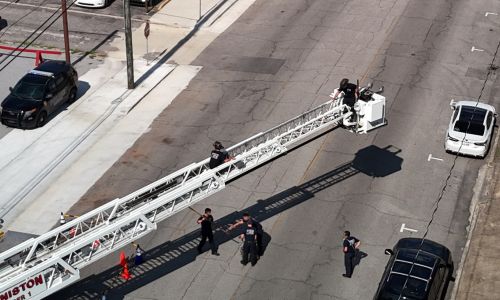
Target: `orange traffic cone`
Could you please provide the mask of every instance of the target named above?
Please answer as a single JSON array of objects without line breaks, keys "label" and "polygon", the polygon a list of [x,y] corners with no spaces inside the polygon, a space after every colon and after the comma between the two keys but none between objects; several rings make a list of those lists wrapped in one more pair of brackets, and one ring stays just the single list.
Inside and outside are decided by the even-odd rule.
[{"label": "orange traffic cone", "polygon": [[123,268],[126,264],[127,266],[126,256],[124,252],[125,251],[121,251],[120,256],[120,263],[119,263]]},{"label": "orange traffic cone", "polygon": [[126,264],[123,268],[123,271],[121,275],[125,280],[129,280],[131,277],[128,270],[128,266]]},{"label": "orange traffic cone", "polygon": [[122,251],[120,254],[120,264],[123,268],[121,275],[121,277],[125,279],[125,280],[129,280],[131,277],[129,273],[127,261],[125,253]]}]

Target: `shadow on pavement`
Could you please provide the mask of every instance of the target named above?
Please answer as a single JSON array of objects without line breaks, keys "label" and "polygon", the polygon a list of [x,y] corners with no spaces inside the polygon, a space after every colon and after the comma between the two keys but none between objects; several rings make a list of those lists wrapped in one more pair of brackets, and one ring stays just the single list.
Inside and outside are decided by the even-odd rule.
[{"label": "shadow on pavement", "polygon": [[8,27],[8,23],[7,20],[3,19],[0,16],[0,31],[7,27]]},{"label": "shadow on pavement", "polygon": [[160,67],[165,63],[188,41],[189,41],[210,18],[216,12],[228,1],[226,0],[222,0],[207,13],[201,17],[201,18],[187,35],[177,42],[177,44],[170,49],[162,58],[155,62],[155,64],[150,68],[136,80],[135,85],[136,86],[140,85],[143,81],[147,79],[154,71]]},{"label": "shadow on pavement", "polygon": [[78,89],[76,98],[75,102],[83,96],[90,88],[90,86],[88,82],[79,80],[78,83]]},{"label": "shadow on pavement", "polygon": [[113,37],[117,36],[118,30],[114,30],[109,34],[100,42],[94,47],[90,50],[89,51],[85,51],[84,54],[77,59],[73,62],[72,63],[73,66],[77,64],[83,60],[88,56],[91,54],[95,53],[97,50],[107,42],[111,40]]},{"label": "shadow on pavement", "polygon": [[62,112],[68,109],[68,107],[72,105],[80,99],[90,88],[90,86],[88,82],[79,80],[78,82],[78,86],[77,93],[75,101],[71,102],[72,103],[66,102],[63,104],[49,115],[47,119],[47,122],[49,122]]},{"label": "shadow on pavement", "polygon": [[[117,266],[91,276],[53,295],[46,299],[97,299],[107,289],[107,299],[123,299],[125,295],[150,283],[194,261],[198,255],[196,248],[200,239],[200,230],[195,230],[173,241],[169,241],[145,252],[143,264],[136,266],[130,266],[130,271],[132,278],[126,281],[120,277],[121,267]],[[372,145],[357,152],[353,160],[339,166],[333,170],[298,186],[295,186],[266,199],[257,201],[257,203],[245,209],[258,221],[263,221],[274,216],[307,200],[313,198],[315,194],[355,175],[361,173],[374,177],[381,177],[388,176],[401,170],[403,159],[396,155],[402,150],[390,151],[391,146],[382,148]],[[239,233],[236,229],[226,234],[225,229],[228,224],[233,222],[241,217],[241,212],[236,211],[219,219],[215,223],[215,239],[218,244],[229,242],[240,243],[235,239]],[[263,245],[267,247],[271,237],[266,234]]]},{"label": "shadow on pavement", "polygon": [[359,265],[360,265],[362,259],[363,259],[369,255],[363,251],[357,250],[354,257],[353,263],[354,269]]}]

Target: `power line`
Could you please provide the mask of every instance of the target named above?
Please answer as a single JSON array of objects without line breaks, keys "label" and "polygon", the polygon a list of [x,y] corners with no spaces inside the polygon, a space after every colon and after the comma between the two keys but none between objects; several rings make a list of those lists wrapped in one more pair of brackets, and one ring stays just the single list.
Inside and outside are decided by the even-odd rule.
[{"label": "power line", "polygon": [[0,8],[0,12],[1,11],[6,8],[12,4],[17,2],[17,0],[13,0],[9,2]]},{"label": "power line", "polygon": [[500,42],[499,42],[490,65],[488,69],[488,72],[482,86],[479,96],[476,101],[473,112],[471,115],[466,128],[464,136],[461,142],[458,150],[454,157],[453,162],[443,186],[435,203],[435,207],[432,213],[431,218],[426,226],[426,230],[424,234],[422,239],[425,239],[429,231],[429,229],[432,224],[434,220],[435,214],[437,211],[439,204],[443,197],[450,178],[455,167],[456,162],[459,156],[459,153],[464,143],[472,122],[475,113],[477,109],[477,107],[485,89],[488,80],[494,70],[495,69],[491,67],[495,64],[496,57],[500,48]]},{"label": "power line", "polygon": [[434,208],[432,212],[431,217],[429,221],[426,226],[426,229],[422,238],[418,249],[402,289],[398,299],[402,297],[416,262],[417,257],[422,249],[423,244],[429,232],[430,227],[433,222],[440,203],[445,194],[448,183],[453,173],[459,154],[470,128],[471,124],[484,91],[487,83],[491,74],[495,69],[495,61],[500,48],[500,40],[497,46],[491,62],[488,68],[488,72],[484,81],[478,97],[475,104],[474,109],[468,121],[464,136],[461,141],[459,148],[456,153],[443,186],[434,204]]},{"label": "power line", "polygon": [[[14,26],[20,21],[31,14],[32,13],[46,3],[49,0],[45,0],[37,6],[32,9],[32,10],[25,14],[21,17],[11,24],[6,28],[5,29],[0,36],[1,39],[13,26]],[[12,1],[5,5],[4,7],[0,8],[0,11],[4,9],[6,7],[15,2],[16,1]]]},{"label": "power line", "polygon": [[[57,10],[48,18],[36,29],[22,42],[20,44],[15,50],[13,50],[0,61],[0,65],[4,63],[11,56],[11,60],[6,63],[5,65],[0,68],[0,72],[2,71],[14,60],[21,55],[21,53],[25,50],[35,41],[62,16],[64,12],[68,10],[69,8],[75,4],[76,0],[72,0],[74,1],[64,10],[60,8]],[[39,32],[34,39],[27,43],[27,41],[41,29],[46,23],[50,21],[50,19],[56,15],[59,10],[62,10],[57,17],[44,29]],[[25,43],[27,45],[20,49]],[[14,55],[12,54],[17,51],[17,54]]]}]

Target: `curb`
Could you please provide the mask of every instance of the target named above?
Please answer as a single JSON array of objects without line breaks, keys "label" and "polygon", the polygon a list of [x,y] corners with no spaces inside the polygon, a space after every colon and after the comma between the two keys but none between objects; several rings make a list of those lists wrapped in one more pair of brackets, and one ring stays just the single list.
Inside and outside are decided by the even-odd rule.
[{"label": "curb", "polygon": [[[495,165],[494,161],[497,154],[497,149],[500,138],[500,130],[497,130],[497,133],[491,149],[490,147],[490,156],[487,161],[487,163],[480,168],[478,178],[473,188],[473,195],[469,209],[470,214],[467,238],[459,264],[457,268],[454,285],[450,299],[455,300],[456,299],[461,282],[461,278],[465,262],[469,253],[472,237],[477,223],[479,211],[482,208],[479,204],[484,191],[489,190],[492,186],[490,181],[486,184],[486,178],[492,177],[495,173],[498,167]],[[487,204],[486,209],[489,205],[490,201],[486,201]],[[483,168],[485,172],[482,172]],[[495,184],[494,180],[492,184]]]}]

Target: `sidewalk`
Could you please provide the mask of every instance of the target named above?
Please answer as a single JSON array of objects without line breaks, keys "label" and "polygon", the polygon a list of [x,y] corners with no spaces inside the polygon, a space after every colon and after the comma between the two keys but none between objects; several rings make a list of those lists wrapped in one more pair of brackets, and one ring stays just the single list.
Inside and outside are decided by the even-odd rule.
[{"label": "sidewalk", "polygon": [[470,240],[468,246],[465,247],[461,270],[457,269],[457,278],[451,299],[462,300],[468,299],[495,300],[500,299],[500,145],[497,144],[496,149],[491,149],[495,156],[492,162],[488,163],[484,180],[486,184],[483,190],[479,192],[479,199],[472,214],[471,221],[472,232],[470,232]]},{"label": "sidewalk", "polygon": [[[149,54],[146,53],[146,40],[143,33],[144,24],[133,32],[134,62],[136,89],[126,90],[126,71],[124,38],[123,33],[111,43],[113,51],[109,52],[103,63],[96,68],[80,76],[80,93],[84,93],[76,102],[58,114],[44,127],[29,131],[14,130],[0,140],[0,179],[4,187],[0,200],[0,215],[6,222],[4,229],[8,229],[12,237],[17,232],[40,235],[57,224],[60,212],[67,212],[100,177],[149,127],[152,122],[188,84],[202,67],[189,65],[214,39],[228,27],[252,4],[255,0],[215,0],[205,1],[201,21],[193,20],[192,9],[181,3],[185,0],[173,0],[150,19]],[[184,24],[180,24],[179,18],[187,20]]]}]

